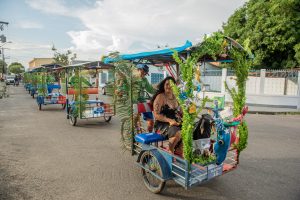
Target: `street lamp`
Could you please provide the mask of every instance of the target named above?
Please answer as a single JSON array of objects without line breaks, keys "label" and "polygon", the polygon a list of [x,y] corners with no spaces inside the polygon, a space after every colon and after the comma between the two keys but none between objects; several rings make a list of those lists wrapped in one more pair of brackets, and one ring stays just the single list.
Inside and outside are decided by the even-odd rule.
[{"label": "street lamp", "polygon": [[5,72],[5,61],[4,50],[3,46],[8,43],[12,43],[13,42],[10,41],[2,43],[2,45],[0,47],[2,47],[2,53],[1,51],[2,55],[3,65],[2,71],[2,74],[6,73]]}]

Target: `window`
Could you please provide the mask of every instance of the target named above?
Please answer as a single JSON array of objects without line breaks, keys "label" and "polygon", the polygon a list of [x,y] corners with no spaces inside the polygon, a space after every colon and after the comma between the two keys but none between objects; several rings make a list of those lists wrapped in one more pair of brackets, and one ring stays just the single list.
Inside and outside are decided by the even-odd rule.
[{"label": "window", "polygon": [[107,81],[107,73],[103,72],[101,74],[101,84],[105,84]]},{"label": "window", "polygon": [[163,74],[159,73],[151,73],[151,84],[156,84],[163,80],[164,76]]}]

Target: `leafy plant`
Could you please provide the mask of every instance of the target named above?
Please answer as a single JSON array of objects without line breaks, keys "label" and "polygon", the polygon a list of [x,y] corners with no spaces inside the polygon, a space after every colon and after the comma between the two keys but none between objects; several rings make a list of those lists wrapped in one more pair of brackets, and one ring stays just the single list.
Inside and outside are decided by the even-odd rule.
[{"label": "leafy plant", "polygon": [[[231,64],[235,71],[237,90],[234,88],[229,88],[226,82],[225,81],[225,86],[230,95],[233,100],[233,106],[234,116],[237,117],[242,111],[242,110],[246,103],[246,82],[251,64],[251,60],[247,59],[248,52],[238,50],[234,48],[230,51],[230,55],[234,60],[235,61]],[[240,155],[240,152],[244,150],[247,146],[248,134],[248,130],[247,125],[245,121],[244,121],[238,126],[239,142],[237,145],[238,155]],[[247,49],[247,44],[246,47]]]},{"label": "leafy plant", "polygon": [[[173,90],[183,111],[182,127],[181,134],[183,142],[183,148],[184,158],[191,163],[192,162],[202,162],[203,164],[205,158],[194,157],[192,150],[192,136],[194,128],[194,123],[197,115],[204,106],[207,98],[202,100],[202,104],[197,112],[195,111],[195,107],[197,99],[193,94],[194,88],[193,80],[195,79],[196,66],[200,59],[210,57],[215,59],[222,54],[227,53],[234,59],[233,66],[236,69],[238,92],[234,88],[230,90],[230,94],[233,96],[234,106],[234,113],[236,117],[239,113],[240,114],[246,100],[245,93],[246,81],[248,74],[249,66],[249,62],[247,59],[247,52],[239,50],[234,47],[228,48],[227,40],[224,37],[219,31],[209,37],[205,37],[203,42],[196,46],[196,50],[191,55],[185,59],[181,59],[176,51],[173,55],[174,59],[179,65],[181,73],[180,79],[182,83],[178,86],[172,83]],[[240,136],[240,142],[238,145],[238,151],[240,152],[246,147],[248,134],[247,126],[244,121],[238,128]]]}]

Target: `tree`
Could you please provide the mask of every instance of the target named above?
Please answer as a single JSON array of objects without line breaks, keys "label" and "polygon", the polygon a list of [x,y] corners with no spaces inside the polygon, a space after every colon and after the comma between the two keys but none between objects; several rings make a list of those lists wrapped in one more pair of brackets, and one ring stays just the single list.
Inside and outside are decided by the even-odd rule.
[{"label": "tree", "polygon": [[52,51],[54,52],[54,56],[53,58],[55,61],[55,63],[65,66],[69,65],[71,61],[75,59],[76,58],[76,54],[74,53],[72,56],[72,52],[69,50],[68,49],[66,53],[62,53],[58,52],[58,51],[53,44]]},{"label": "tree", "polygon": [[223,25],[224,34],[235,39],[243,44],[246,39],[250,40],[250,48],[253,52],[255,57],[254,60],[254,64],[256,67],[273,68],[292,68],[300,65],[300,13],[300,0],[275,0],[271,1],[263,0],[249,0],[243,7],[239,9],[228,19],[227,23]]},{"label": "tree", "polygon": [[24,66],[20,63],[16,62],[14,62],[10,64],[8,68],[10,72],[15,74],[19,74],[25,71],[25,70]]},{"label": "tree", "polygon": [[[2,60],[0,60],[0,73],[1,73],[5,73],[7,66],[7,64]],[[3,72],[3,68],[4,68],[4,72]],[[4,64],[4,67],[3,66]]]}]

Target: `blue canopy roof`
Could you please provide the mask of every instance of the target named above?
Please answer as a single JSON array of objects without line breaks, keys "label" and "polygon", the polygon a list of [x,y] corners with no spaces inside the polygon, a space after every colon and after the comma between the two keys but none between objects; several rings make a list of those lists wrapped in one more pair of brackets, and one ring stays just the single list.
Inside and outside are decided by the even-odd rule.
[{"label": "blue canopy roof", "polygon": [[119,60],[132,60],[141,59],[146,57],[157,56],[159,55],[164,56],[173,56],[171,55],[175,52],[173,51],[181,52],[192,46],[192,44],[191,42],[187,40],[185,44],[185,45],[179,47],[171,48],[166,49],[162,50],[148,52],[144,52],[133,54],[125,54],[121,55],[117,58],[110,58],[108,57],[104,59],[104,63],[109,64],[107,63],[115,62]]}]

